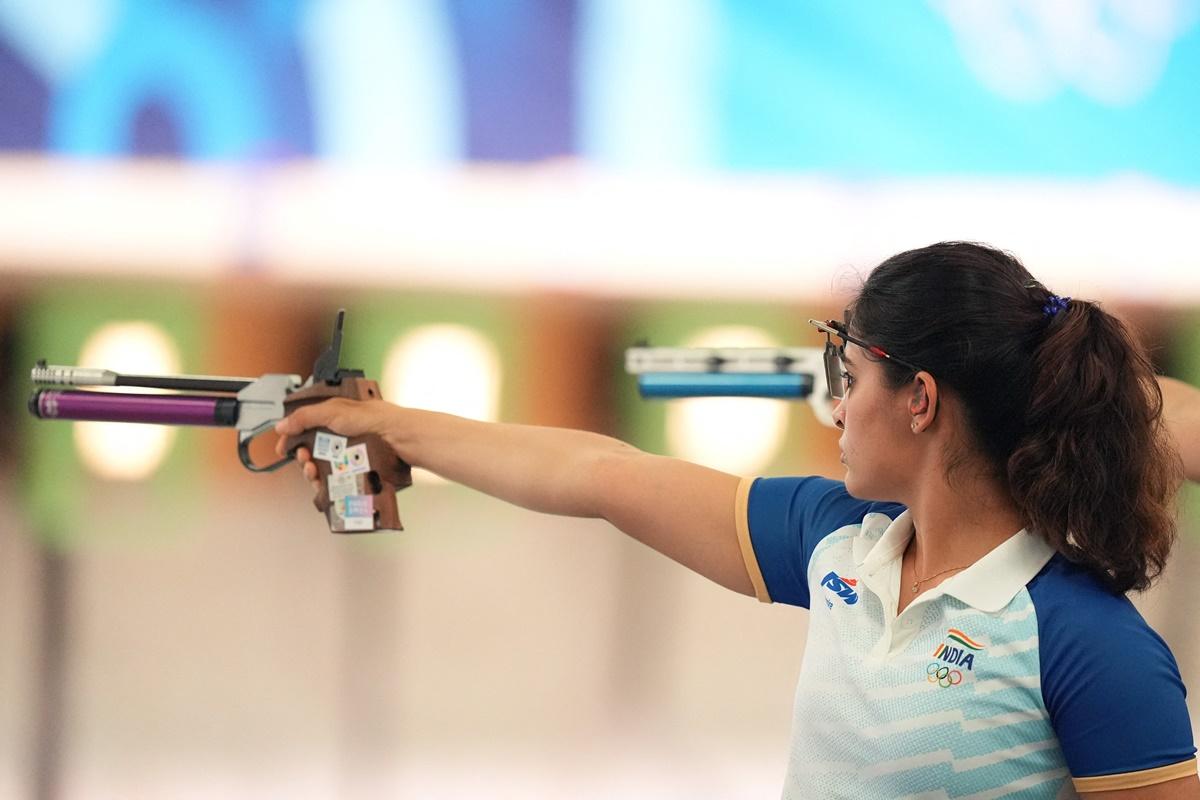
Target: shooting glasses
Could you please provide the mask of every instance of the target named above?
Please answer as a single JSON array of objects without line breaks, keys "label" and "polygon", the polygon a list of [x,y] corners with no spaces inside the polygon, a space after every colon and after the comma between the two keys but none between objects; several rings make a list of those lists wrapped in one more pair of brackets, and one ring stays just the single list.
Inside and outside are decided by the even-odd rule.
[{"label": "shooting glasses", "polygon": [[[848,333],[848,324],[833,320],[821,321],[809,318],[808,322],[826,335],[827,339],[823,355],[824,365],[829,392],[833,399],[840,400],[844,398],[846,389],[844,377],[844,366],[842,360],[845,343],[852,343],[857,345],[878,358],[887,359],[908,369],[915,373],[922,371],[920,367],[892,355],[876,345],[871,345]],[[843,345],[833,345],[832,336],[836,336],[843,340]]]}]

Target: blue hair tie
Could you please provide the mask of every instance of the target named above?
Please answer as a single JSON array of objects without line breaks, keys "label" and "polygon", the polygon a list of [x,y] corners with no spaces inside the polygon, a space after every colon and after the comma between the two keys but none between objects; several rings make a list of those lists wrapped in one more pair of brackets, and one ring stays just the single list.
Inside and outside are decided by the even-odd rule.
[{"label": "blue hair tie", "polygon": [[1066,309],[1071,299],[1070,297],[1062,297],[1055,295],[1050,295],[1042,309],[1044,317],[1048,319],[1053,317],[1061,311]]}]

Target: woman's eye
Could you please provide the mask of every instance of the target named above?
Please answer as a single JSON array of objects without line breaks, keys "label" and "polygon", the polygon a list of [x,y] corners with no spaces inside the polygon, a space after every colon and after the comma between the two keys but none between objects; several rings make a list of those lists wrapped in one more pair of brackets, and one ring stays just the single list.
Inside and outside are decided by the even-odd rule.
[{"label": "woman's eye", "polygon": [[846,371],[841,371],[841,377],[845,387],[847,389],[851,388],[854,382],[854,377],[850,373]]}]

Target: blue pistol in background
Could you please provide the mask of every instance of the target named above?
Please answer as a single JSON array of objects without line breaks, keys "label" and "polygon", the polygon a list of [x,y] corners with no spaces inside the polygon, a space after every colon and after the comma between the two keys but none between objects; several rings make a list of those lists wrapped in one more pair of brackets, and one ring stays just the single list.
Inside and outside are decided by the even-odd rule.
[{"label": "blue pistol in background", "polygon": [[834,401],[829,391],[824,350],[816,347],[679,348],[675,347],[653,347],[641,343],[626,350],[626,372],[636,376],[640,396],[649,399],[669,399],[703,397],[753,397],[808,401],[819,421],[832,427]]}]

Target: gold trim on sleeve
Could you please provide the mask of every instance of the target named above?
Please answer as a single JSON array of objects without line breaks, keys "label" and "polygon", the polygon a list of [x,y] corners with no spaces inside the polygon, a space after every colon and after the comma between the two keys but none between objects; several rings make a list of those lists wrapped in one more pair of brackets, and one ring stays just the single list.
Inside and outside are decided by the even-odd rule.
[{"label": "gold trim on sleeve", "polygon": [[773,602],[766,587],[753,547],[750,535],[748,519],[748,502],[751,486],[756,479],[752,477],[743,477],[738,485],[735,501],[735,520],[738,540],[744,564],[758,600],[765,603]]},{"label": "gold trim on sleeve", "polygon": [[1139,771],[1081,778],[1071,777],[1077,792],[1088,792],[1122,790],[1143,787],[1192,776],[1197,774],[1197,762],[1195,757],[1185,761],[1160,767]]}]

